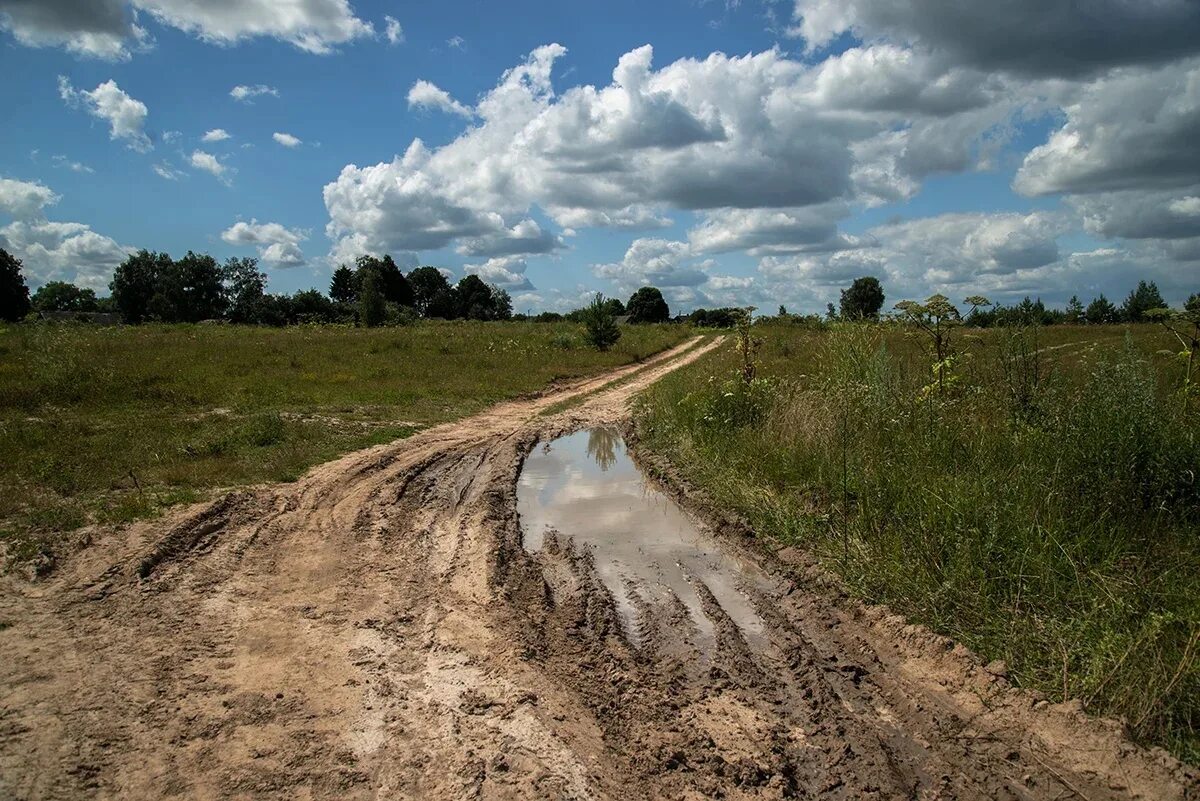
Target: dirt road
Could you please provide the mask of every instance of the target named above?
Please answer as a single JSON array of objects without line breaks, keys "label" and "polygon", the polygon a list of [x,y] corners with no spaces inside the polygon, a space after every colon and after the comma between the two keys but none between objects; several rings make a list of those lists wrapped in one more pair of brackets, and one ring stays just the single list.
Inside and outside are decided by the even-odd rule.
[{"label": "dirt road", "polygon": [[586,425],[618,423],[635,392],[716,344],[692,342],[643,365],[590,379],[320,466],[295,483],[241,492],[101,539],[40,584],[5,577],[0,591],[0,798],[549,799],[734,798],[1026,799],[1197,798],[1197,776],[1161,753],[1134,748],[1112,725],[1012,689],[959,648],[888,615],[841,598],[819,575],[731,542],[778,580],[775,588],[750,598],[765,624],[765,643],[751,648],[712,596],[701,593],[718,642],[711,658],[699,659],[687,648],[689,633],[670,598],[646,604],[637,647],[631,644],[585,550],[572,547],[569,531],[534,555],[522,548],[515,487],[524,455],[540,439]]}]

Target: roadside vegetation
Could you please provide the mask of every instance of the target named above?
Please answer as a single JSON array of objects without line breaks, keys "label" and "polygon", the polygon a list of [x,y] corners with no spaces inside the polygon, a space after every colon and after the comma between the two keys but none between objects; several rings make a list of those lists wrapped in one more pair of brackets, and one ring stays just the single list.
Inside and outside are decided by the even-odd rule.
[{"label": "roadside vegetation", "polygon": [[1043,325],[1045,309],[1031,301],[1024,314],[971,297],[967,318],[945,297],[898,304],[891,319],[879,320],[883,297],[866,285],[829,321],[783,314],[745,325],[727,346],[663,379],[640,398],[634,417],[640,443],[663,455],[716,502],[743,515],[757,534],[779,547],[798,545],[843,579],[849,589],[968,645],[987,660],[1004,659],[1016,684],[1044,691],[1052,700],[1081,699],[1092,712],[1123,717],[1136,739],[1165,746],[1186,760],[1200,763],[1200,394],[1196,392],[1195,348],[1200,299],[1193,297],[1194,311],[1154,312],[1162,298],[1126,303],[1147,322],[1124,325]]},{"label": "roadside vegetation", "polygon": [[77,324],[0,324],[0,546],[15,561],[48,570],[67,533],[91,522],[118,523],[150,515],[169,504],[194,500],[216,489],[264,481],[293,481],[309,467],[348,451],[406,436],[422,428],[473,413],[498,401],[543,388],[552,381],[585,375],[645,358],[684,339],[690,332],[681,326],[628,326],[611,348],[601,352],[586,342],[581,325],[566,323],[433,321],[396,328],[306,325],[283,328],[224,325],[152,324],[112,328]]}]

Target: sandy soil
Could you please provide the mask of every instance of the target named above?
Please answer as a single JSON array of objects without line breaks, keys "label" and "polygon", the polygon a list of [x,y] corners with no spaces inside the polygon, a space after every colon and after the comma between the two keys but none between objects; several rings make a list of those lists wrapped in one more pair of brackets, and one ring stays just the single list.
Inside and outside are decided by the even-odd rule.
[{"label": "sandy soil", "polygon": [[[0,798],[265,799],[651,798],[1200,799],[1197,775],[1162,753],[1132,746],[1115,723],[1089,719],[1073,705],[1052,705],[1008,686],[1001,666],[982,667],[967,651],[885,612],[847,600],[797,553],[765,556],[683,487],[675,487],[684,506],[778,579],[777,588],[752,599],[766,626],[766,646],[750,647],[710,593],[704,603],[718,643],[711,658],[695,659],[688,616],[672,598],[644,598],[636,648],[623,635],[612,599],[566,531],[533,555],[522,549],[515,488],[523,457],[538,440],[583,426],[621,422],[632,394],[715,344],[692,342],[642,365],[583,381],[319,466],[298,482],[241,492],[103,537],[37,584],[9,575],[0,584]],[[582,402],[558,414],[540,414],[577,395]]]}]

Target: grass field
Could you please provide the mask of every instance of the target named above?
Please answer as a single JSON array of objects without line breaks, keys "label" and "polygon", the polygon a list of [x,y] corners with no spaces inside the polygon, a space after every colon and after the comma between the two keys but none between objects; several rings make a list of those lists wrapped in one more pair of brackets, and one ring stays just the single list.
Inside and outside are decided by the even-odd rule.
[{"label": "grass field", "polygon": [[542,388],[555,379],[570,378],[637,361],[678,342],[690,332],[682,326],[628,326],[616,348],[602,354],[584,344],[578,325],[562,324],[456,322],[381,329],[330,327],[270,328],[192,325],[103,328],[84,326],[24,325],[0,327],[0,541],[13,560],[49,568],[65,533],[92,522],[117,523],[151,515],[169,504],[195,500],[211,490],[256,482],[294,480],[309,467],[351,450],[405,436],[422,428],[475,412],[497,401]]},{"label": "grass field", "polygon": [[1136,738],[1166,746],[1189,762],[1200,760],[1200,402],[1179,392],[1182,370],[1176,341],[1150,325],[952,332],[957,349],[940,390],[921,333],[895,325],[839,325],[819,330],[779,324],[754,326],[753,335],[761,339],[757,377],[748,384],[735,377],[741,361],[731,346],[669,376],[641,397],[635,417],[642,442],[667,456],[714,499],[742,513],[762,536],[812,551],[858,595],[891,607],[971,646],[986,659],[1005,659],[1016,682],[1046,692],[1052,699],[1081,698],[1090,710],[1124,717]]}]

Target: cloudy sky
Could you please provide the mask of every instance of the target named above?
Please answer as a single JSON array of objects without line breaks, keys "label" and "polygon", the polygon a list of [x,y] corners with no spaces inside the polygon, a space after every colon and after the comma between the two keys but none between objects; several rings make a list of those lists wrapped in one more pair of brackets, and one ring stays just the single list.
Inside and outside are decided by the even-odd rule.
[{"label": "cloudy sky", "polygon": [[1139,278],[1153,279],[1172,303],[1200,289],[1200,0],[646,0],[398,3],[326,0],[0,0],[0,98],[8,121],[0,133],[0,244],[22,258],[31,285],[59,278],[102,289],[126,252],[136,248],[260,257],[276,291],[326,287],[333,265],[362,253],[391,253],[401,265],[435,264],[509,288],[518,310],[570,308],[595,289],[625,297],[640,285],[657,284],[677,309],[735,303],[818,311],[859,274],[881,277],[890,302],[940,291],[955,299],[979,293],[1007,302],[1031,293],[1058,305],[1071,295],[1122,298]]}]

